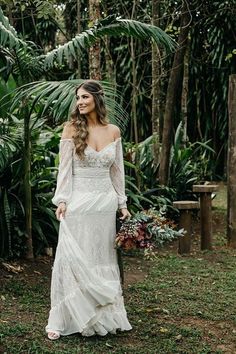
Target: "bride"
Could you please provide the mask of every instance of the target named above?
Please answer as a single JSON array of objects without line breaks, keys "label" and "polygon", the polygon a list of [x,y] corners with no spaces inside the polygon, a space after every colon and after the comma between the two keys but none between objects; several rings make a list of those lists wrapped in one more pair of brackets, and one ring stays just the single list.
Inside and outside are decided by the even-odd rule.
[{"label": "bride", "polygon": [[65,125],[60,143],[60,160],[56,191],[52,201],[57,207],[56,216],[60,223],[58,243],[52,272],[51,291],[51,308],[46,329],[49,339],[54,340],[61,336],[79,332],[84,336],[90,336],[96,334],[103,336],[109,332],[114,334],[118,329],[122,331],[131,329],[124,306],[116,252],[114,245],[116,230],[116,210],[120,209],[122,220],[131,215],[127,209],[124,188],[124,172],[122,146],[119,127],[107,123],[103,91],[99,83],[88,79],[76,89],[77,104],[70,121]]}]

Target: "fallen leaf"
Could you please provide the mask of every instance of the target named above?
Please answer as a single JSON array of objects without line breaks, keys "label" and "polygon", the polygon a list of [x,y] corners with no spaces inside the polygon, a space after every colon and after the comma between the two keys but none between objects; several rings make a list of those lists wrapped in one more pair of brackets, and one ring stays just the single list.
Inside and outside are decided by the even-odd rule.
[{"label": "fallen leaf", "polygon": [[170,314],[170,311],[164,308],[163,307],[162,312],[166,314]]},{"label": "fallen leaf", "polygon": [[106,341],[105,345],[110,348],[113,348],[113,346],[107,342]]},{"label": "fallen leaf", "polygon": [[159,332],[163,333],[167,333],[168,331],[168,329],[163,327],[160,327]]},{"label": "fallen leaf", "polygon": [[175,340],[178,341],[180,341],[182,339],[182,335],[180,334],[176,336],[175,335]]},{"label": "fallen leaf", "polygon": [[5,262],[2,262],[3,267],[7,269],[7,271],[15,273],[17,273],[21,272],[25,269],[19,265],[12,265]]},{"label": "fallen leaf", "polygon": [[162,310],[158,307],[154,308],[150,308],[146,309],[146,312],[154,312]]}]

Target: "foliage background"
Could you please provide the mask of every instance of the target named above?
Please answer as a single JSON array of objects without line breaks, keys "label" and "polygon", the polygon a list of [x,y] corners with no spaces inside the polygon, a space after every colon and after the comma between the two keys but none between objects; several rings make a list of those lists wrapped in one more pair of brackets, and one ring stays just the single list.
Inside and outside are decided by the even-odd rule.
[{"label": "foliage background", "polygon": [[[187,61],[189,79],[188,83],[187,104],[188,113],[187,132],[189,142],[183,146],[179,127],[183,117],[181,103],[182,87],[176,92],[177,102],[174,114],[174,123],[172,129],[172,153],[170,163],[170,177],[169,184],[163,187],[158,184],[158,166],[153,162],[152,113],[152,52],[151,41],[123,36],[104,37],[100,38],[102,79],[107,80],[122,92],[123,107],[130,118],[124,132],[124,139],[127,193],[131,210],[135,213],[139,210],[153,206],[167,212],[171,211],[172,200],[189,197],[193,182],[225,178],[228,131],[228,114],[227,109],[228,81],[229,75],[236,72],[236,51],[235,44],[236,22],[236,0],[210,1],[195,0],[188,3],[188,10],[191,16]],[[10,31],[16,30],[14,37],[27,44],[17,46],[14,41],[4,45],[4,34],[1,28],[0,65],[0,97],[4,97],[4,103],[0,109],[0,204],[3,211],[0,217],[1,256],[19,256],[24,254],[26,233],[24,223],[25,213],[23,199],[23,189],[24,123],[25,119],[24,110],[15,104],[15,109],[10,109],[10,102],[17,100],[14,89],[37,80],[69,80],[78,78],[78,61],[75,57],[67,61],[47,67],[43,66],[43,56],[58,46],[70,41],[77,33],[77,1],[42,0],[32,1],[2,0],[0,4],[4,15],[8,17],[11,26]],[[34,108],[31,124],[38,119],[31,131],[31,176],[33,220],[33,240],[36,252],[41,253],[43,248],[56,242],[57,229],[50,200],[55,186],[58,146],[61,123],[68,118],[64,113],[63,105],[59,106],[56,115],[51,102],[45,111],[46,98],[44,95]],[[101,20],[106,21],[119,17],[148,23],[152,22],[152,2],[148,0],[104,1],[100,3]],[[174,39],[178,39],[182,1],[160,1],[160,27]],[[161,66],[159,79],[160,91],[159,103],[160,107],[160,124],[162,128],[168,82],[174,55],[160,48]],[[81,32],[87,30],[91,24],[89,16],[89,1],[82,0],[80,4],[81,8]],[[89,78],[88,50],[81,50],[81,79]],[[138,122],[138,141],[135,141],[134,124],[136,118]],[[132,107],[135,99],[135,113]],[[160,142],[163,133],[160,129]]]}]

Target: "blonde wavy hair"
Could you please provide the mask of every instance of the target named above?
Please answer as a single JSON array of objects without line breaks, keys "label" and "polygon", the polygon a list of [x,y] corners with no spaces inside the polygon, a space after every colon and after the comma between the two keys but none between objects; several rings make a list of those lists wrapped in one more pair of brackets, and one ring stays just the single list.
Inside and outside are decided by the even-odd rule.
[{"label": "blonde wavy hair", "polygon": [[[85,155],[84,154],[85,149],[87,146],[87,139],[89,134],[88,129],[88,124],[86,116],[80,113],[77,105],[73,111],[72,110],[70,122],[72,124],[76,131],[73,137],[75,145],[76,152],[81,159],[84,159]],[[81,84],[77,87],[75,93],[81,88],[82,88],[93,96],[95,104],[95,108],[97,115],[98,120],[100,124],[104,125],[108,125],[107,113],[105,105],[104,96],[103,90],[101,85],[97,81],[91,80],[86,80]]]}]

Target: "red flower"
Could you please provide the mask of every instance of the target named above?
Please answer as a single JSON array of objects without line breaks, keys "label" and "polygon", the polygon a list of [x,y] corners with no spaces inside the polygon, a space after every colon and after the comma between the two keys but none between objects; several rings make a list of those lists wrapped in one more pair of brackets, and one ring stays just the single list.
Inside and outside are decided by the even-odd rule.
[{"label": "red flower", "polygon": [[136,246],[135,242],[130,239],[127,239],[123,245],[123,249],[126,250],[128,250],[136,248]]}]

